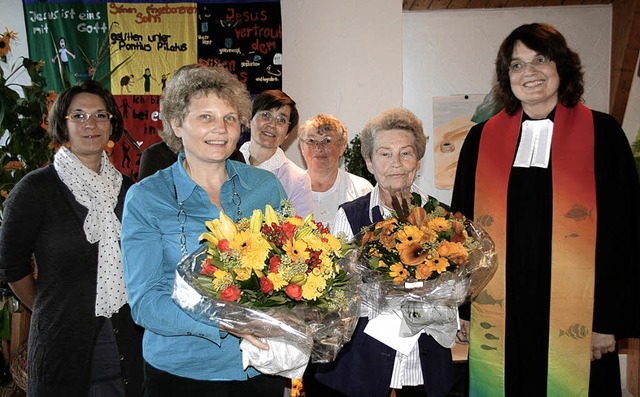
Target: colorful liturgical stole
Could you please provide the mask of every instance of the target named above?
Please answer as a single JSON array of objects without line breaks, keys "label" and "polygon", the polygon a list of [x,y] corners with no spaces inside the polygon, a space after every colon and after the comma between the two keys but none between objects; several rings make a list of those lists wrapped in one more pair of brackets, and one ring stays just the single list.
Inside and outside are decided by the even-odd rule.
[{"label": "colorful liturgical stole", "polygon": [[[570,109],[558,103],[553,128],[551,159],[553,191],[552,256],[547,396],[588,396],[589,385],[595,268],[596,214],[596,198],[594,164],[594,130],[592,112],[582,104]],[[475,187],[475,220],[484,226],[494,240],[498,254],[498,270],[482,294],[486,294],[484,299],[474,301],[472,307],[470,362],[470,396],[504,396],[505,336],[505,307],[510,304],[506,300],[505,273],[507,194],[511,169],[518,143],[522,117],[521,110],[511,118],[503,111],[486,123],[481,136]],[[491,339],[486,338],[488,325],[491,329]]]}]

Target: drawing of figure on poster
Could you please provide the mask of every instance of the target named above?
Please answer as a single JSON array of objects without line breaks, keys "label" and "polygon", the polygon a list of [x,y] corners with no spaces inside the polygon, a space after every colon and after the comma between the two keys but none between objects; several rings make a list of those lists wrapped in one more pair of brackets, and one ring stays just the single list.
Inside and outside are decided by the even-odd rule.
[{"label": "drawing of figure on poster", "polygon": [[52,58],[50,62],[55,63],[59,59],[60,62],[69,75],[71,70],[69,64],[69,56],[75,60],[76,56],[66,47],[66,40],[63,36],[59,38],[57,52]]},{"label": "drawing of figure on poster", "polygon": [[435,187],[439,189],[452,189],[454,181],[459,153],[467,134],[472,126],[489,118],[498,112],[492,93],[484,95],[479,94],[469,95],[457,95],[445,97],[433,97],[434,159]]}]

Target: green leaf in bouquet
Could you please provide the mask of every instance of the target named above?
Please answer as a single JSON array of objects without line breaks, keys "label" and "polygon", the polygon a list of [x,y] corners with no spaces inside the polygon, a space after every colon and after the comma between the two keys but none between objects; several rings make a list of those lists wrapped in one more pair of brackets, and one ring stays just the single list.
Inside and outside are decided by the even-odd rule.
[{"label": "green leaf in bouquet", "polygon": [[217,296],[217,293],[214,288],[212,282],[212,277],[202,275],[196,278],[197,281],[205,291],[206,291]]},{"label": "green leaf in bouquet", "polygon": [[423,205],[423,207],[427,213],[431,213],[432,212],[439,206],[440,206],[440,202],[436,199],[433,197],[429,197],[428,201]]}]

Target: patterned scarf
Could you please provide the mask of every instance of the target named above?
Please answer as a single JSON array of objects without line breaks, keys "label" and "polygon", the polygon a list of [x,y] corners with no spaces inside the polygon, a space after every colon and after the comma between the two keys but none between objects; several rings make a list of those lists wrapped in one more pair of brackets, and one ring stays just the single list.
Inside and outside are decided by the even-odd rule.
[{"label": "patterned scarf", "polygon": [[97,174],[88,168],[67,148],[63,147],[54,155],[54,166],[62,181],[71,191],[78,202],[89,210],[83,226],[87,241],[92,244],[99,241],[98,256],[97,293],[95,305],[95,316],[104,316],[109,318],[125,304],[128,298],[123,278],[123,271],[120,247],[120,234],[121,224],[114,211],[118,201],[118,197],[122,183],[122,175],[110,162],[105,152],[102,153],[100,172]]},{"label": "patterned scarf", "polygon": [[[581,104],[571,109],[558,103],[555,116],[552,143],[552,158],[553,208],[550,318],[548,364],[547,396],[588,396],[589,382],[595,270],[596,208],[593,117],[591,111]],[[482,302],[475,301],[472,306],[470,361],[470,396],[504,396],[505,312],[506,302],[505,272],[507,195],[510,173],[517,146],[523,110],[511,117],[503,111],[487,122],[481,136],[476,178],[474,216],[476,220],[492,220],[483,224],[494,240],[498,252],[499,264],[498,270],[486,288],[487,299]],[[573,328],[581,331],[569,338],[564,331]],[[580,217],[574,216],[577,210],[586,211],[590,216]],[[491,328],[491,340],[486,338],[488,324]]]}]

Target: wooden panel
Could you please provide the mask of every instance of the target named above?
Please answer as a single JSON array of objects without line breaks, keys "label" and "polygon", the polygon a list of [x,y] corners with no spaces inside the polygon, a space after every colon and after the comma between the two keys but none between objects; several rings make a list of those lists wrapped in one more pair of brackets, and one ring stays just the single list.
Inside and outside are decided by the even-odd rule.
[{"label": "wooden panel", "polygon": [[611,61],[611,74],[610,113],[620,124],[623,120],[626,108],[640,48],[640,4],[635,0],[616,0],[613,4]]},{"label": "wooden panel", "polygon": [[545,2],[545,6],[559,6],[563,4],[564,2],[564,0],[548,0]]},{"label": "wooden panel", "polygon": [[519,7],[523,7],[528,5],[526,4],[530,1],[524,0],[508,0],[507,5],[506,3],[505,7],[513,7],[511,8]]},{"label": "wooden panel", "polygon": [[447,9],[449,5],[450,1],[451,0],[434,0],[431,2],[430,9],[430,10]]},{"label": "wooden panel", "polygon": [[451,0],[451,1],[448,8],[451,9],[463,9],[467,8],[470,1],[471,0]]},{"label": "wooden panel", "polygon": [[500,8],[511,7],[528,7],[551,6],[591,5],[596,4],[611,4],[614,0],[403,0],[403,10],[408,11],[429,10],[452,9]]},{"label": "wooden panel", "polygon": [[622,385],[635,397],[640,396],[640,379],[639,375],[640,369],[640,339],[634,338],[630,338],[628,339],[623,339],[619,341],[619,353],[627,355],[627,365],[626,378],[627,380],[626,385]]},{"label": "wooden panel", "polygon": [[491,0],[487,5],[486,7],[489,8],[504,8],[508,2],[510,0]]}]

